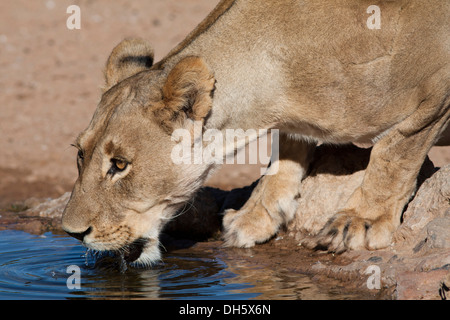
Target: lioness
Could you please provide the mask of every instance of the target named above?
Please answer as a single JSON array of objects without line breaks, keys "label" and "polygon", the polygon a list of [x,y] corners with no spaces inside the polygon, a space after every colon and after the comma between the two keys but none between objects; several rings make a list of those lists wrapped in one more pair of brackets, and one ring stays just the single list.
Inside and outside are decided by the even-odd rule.
[{"label": "lioness", "polygon": [[113,50],[106,64],[106,84],[102,98],[88,127],[77,139],[79,176],[63,216],[63,228],[90,248],[97,250],[115,250],[123,252],[126,261],[150,264],[160,258],[158,236],[165,224],[195,193],[217,165],[210,162],[198,164],[174,164],[170,155],[177,142],[171,134],[180,127],[191,131],[194,140],[200,138],[193,128],[200,120],[204,129],[278,129],[280,133],[277,173],[263,176],[248,202],[239,210],[227,210],[223,222],[225,243],[230,246],[249,247],[267,240],[292,219],[296,211],[300,184],[306,173],[311,155],[317,142],[337,144],[353,143],[375,143],[363,182],[341,209],[307,245],[335,252],[364,248],[372,250],[389,246],[393,232],[399,224],[402,211],[415,189],[416,176],[430,148],[438,139],[450,117],[450,2],[440,0],[408,1],[376,1],[380,11],[380,29],[369,28],[367,9],[374,1],[223,0],[193,32],[163,59],[153,65],[153,49],[141,39],[126,39]]}]

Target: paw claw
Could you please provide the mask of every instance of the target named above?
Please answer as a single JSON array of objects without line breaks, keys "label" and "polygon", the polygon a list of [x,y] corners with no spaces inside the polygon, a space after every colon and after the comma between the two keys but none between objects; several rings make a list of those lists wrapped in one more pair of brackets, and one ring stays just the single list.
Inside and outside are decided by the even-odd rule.
[{"label": "paw claw", "polygon": [[349,250],[368,249],[370,250],[383,248],[389,245],[392,233],[390,225],[385,223],[376,222],[353,215],[344,213],[340,213],[330,219],[317,235],[308,238],[303,241],[302,245],[310,249],[320,251],[326,251],[339,254]]}]

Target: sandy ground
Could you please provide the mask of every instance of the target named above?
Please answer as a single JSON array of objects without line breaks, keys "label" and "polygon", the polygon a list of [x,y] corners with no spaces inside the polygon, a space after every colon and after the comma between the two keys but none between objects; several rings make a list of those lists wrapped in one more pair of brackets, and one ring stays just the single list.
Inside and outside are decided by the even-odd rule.
[{"label": "sandy ground", "polygon": [[[14,202],[33,197],[56,197],[71,189],[77,175],[75,162],[76,150],[70,146],[80,131],[87,126],[99,100],[103,77],[102,71],[106,60],[113,47],[125,37],[143,37],[154,45],[156,61],[160,59],[190,32],[216,4],[219,0],[118,0],[114,1],[98,0],[1,0],[0,5],[0,203],[0,207],[8,207]],[[227,188],[246,185],[258,175],[258,167],[227,167],[214,177],[210,185]],[[65,26],[70,14],[65,12],[72,3],[81,7],[81,30],[70,30]],[[450,162],[450,147],[433,148],[430,155],[437,167]]]}]

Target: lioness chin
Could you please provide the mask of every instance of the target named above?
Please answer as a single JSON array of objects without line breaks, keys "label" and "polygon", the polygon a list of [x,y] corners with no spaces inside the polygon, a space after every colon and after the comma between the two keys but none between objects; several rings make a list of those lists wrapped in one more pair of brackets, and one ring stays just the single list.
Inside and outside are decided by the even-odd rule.
[{"label": "lioness chin", "polygon": [[[414,191],[418,172],[430,148],[437,142],[450,117],[450,43],[448,35],[450,2],[438,0],[414,1],[377,1],[381,14],[381,29],[372,29],[367,26],[369,1],[295,1],[223,0],[189,36],[158,63],[153,64],[153,50],[144,40],[126,39],[111,52],[105,71],[106,84],[102,98],[88,127],[77,138],[79,176],[63,216],[63,228],[91,249],[121,251],[127,261],[149,264],[160,259],[159,235],[166,222],[193,196],[217,165],[211,161],[175,164],[170,156],[179,142],[172,135],[175,130],[184,129],[191,134],[192,148],[206,130],[213,129],[225,134],[227,129],[278,129],[280,133],[278,158],[273,161],[270,169],[277,167],[277,173],[263,176],[247,203],[239,210],[227,210],[223,222],[225,244],[230,246],[249,247],[267,240],[292,219],[296,212],[301,182],[305,175],[316,143],[375,143],[362,184],[320,232],[305,243],[308,247],[340,252],[351,249],[377,249],[389,246],[392,234],[399,225],[402,210]],[[236,141],[241,147],[249,141]],[[201,122],[202,130],[193,130]],[[224,157],[231,153],[224,149]]]}]

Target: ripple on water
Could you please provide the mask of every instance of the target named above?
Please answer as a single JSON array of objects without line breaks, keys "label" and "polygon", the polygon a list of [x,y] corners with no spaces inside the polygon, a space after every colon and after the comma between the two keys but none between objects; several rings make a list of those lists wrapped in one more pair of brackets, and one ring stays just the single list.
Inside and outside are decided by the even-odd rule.
[{"label": "ripple on water", "polygon": [[[146,298],[180,299],[199,298],[252,298],[258,294],[233,291],[248,288],[247,284],[233,284],[226,281],[236,276],[225,270],[227,266],[223,261],[210,256],[182,255],[169,255],[164,258],[164,264],[158,265],[151,269],[128,268],[124,270],[120,268],[121,260],[107,255],[99,256],[89,253],[75,240],[67,236],[48,233],[38,236],[19,231],[0,231],[0,299],[60,299],[83,298]],[[67,272],[67,268],[72,265],[79,266],[81,273],[81,289],[68,289],[67,280],[73,274]]]},{"label": "ripple on water", "polygon": [[[296,273],[257,266],[246,260],[238,257],[219,254],[214,250],[207,252],[196,250],[184,250],[164,254],[163,263],[158,264],[149,269],[130,267],[124,268],[122,259],[106,254],[100,254],[89,252],[76,240],[68,236],[49,233],[38,236],[19,231],[0,231],[0,299],[87,299],[91,298],[156,299],[341,299],[359,298],[356,295],[334,291],[332,287],[325,290],[309,278]],[[66,283],[73,273],[68,270],[68,266],[79,266],[81,280],[80,289],[69,288]]]}]

